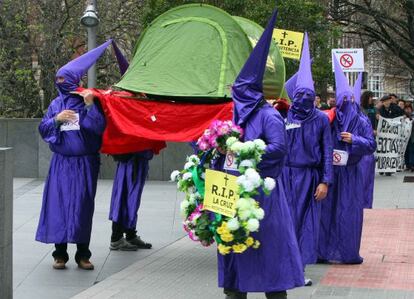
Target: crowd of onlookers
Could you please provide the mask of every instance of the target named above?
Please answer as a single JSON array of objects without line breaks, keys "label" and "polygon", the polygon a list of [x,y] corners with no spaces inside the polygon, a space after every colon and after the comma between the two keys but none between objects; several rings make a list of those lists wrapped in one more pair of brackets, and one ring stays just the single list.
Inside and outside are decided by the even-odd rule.
[{"label": "crowd of onlookers", "polygon": [[[375,134],[376,133],[379,117],[388,118],[394,118],[402,116],[411,120],[413,120],[413,102],[400,99],[394,94],[388,94],[379,99],[374,99],[374,94],[370,91],[365,91],[361,97],[361,109],[366,114],[370,121]],[[406,168],[414,172],[414,130],[412,130],[411,134],[405,154],[405,162]],[[327,101],[323,101],[320,95],[316,95],[315,106],[322,110],[330,109],[336,106],[335,98],[329,95]]]}]

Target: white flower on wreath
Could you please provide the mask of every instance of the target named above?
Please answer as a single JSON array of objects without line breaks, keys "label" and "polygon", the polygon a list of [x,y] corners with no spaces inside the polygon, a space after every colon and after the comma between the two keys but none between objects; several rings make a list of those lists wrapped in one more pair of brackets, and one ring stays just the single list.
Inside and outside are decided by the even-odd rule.
[{"label": "white flower on wreath", "polygon": [[184,173],[184,174],[182,178],[184,181],[188,180],[192,178],[192,173],[188,172]]},{"label": "white flower on wreath", "polygon": [[237,184],[243,188],[246,192],[252,192],[255,188],[255,186],[253,182],[247,178],[248,177],[244,175],[237,177]]},{"label": "white flower on wreath", "polygon": [[180,205],[180,211],[182,216],[185,217],[187,212],[187,210],[190,204],[189,201],[185,200],[183,200]]},{"label": "white flower on wreath", "polygon": [[266,145],[264,141],[260,139],[256,139],[253,141],[257,149],[262,150],[262,151],[266,149]]},{"label": "white flower on wreath", "polygon": [[249,219],[247,222],[246,227],[250,232],[254,232],[258,230],[259,228],[259,221],[256,219]]},{"label": "white flower on wreath", "polygon": [[250,168],[254,166],[254,164],[252,160],[250,159],[245,159],[247,160],[243,160],[241,161],[239,166],[241,167]]},{"label": "white flower on wreath", "polygon": [[242,220],[246,220],[250,218],[252,213],[250,209],[246,209],[248,210],[239,210],[238,213],[238,217]]},{"label": "white flower on wreath", "polygon": [[233,218],[231,219],[227,222],[227,226],[230,231],[235,231],[239,229],[240,225],[240,224],[237,218]]},{"label": "white flower on wreath", "polygon": [[202,174],[200,175],[203,180],[205,180],[205,175],[206,177],[205,172],[202,172],[204,173],[200,173]]},{"label": "white flower on wreath", "polygon": [[264,185],[265,189],[270,190],[268,191],[272,191],[275,187],[276,184],[274,179],[269,177],[266,177],[264,180]]},{"label": "white flower on wreath", "polygon": [[185,163],[184,168],[186,170],[190,169],[192,167],[196,165],[191,161],[189,161]]},{"label": "white flower on wreath", "polygon": [[253,141],[247,141],[245,142],[244,142],[242,147],[241,150],[242,153],[248,153],[254,151],[256,147]]},{"label": "white flower on wreath", "polygon": [[226,141],[226,143],[227,147],[231,148],[233,144],[237,142],[239,140],[235,137],[229,137]]},{"label": "white flower on wreath", "polygon": [[190,204],[194,204],[196,200],[196,195],[194,194],[190,194],[188,197],[188,201]]},{"label": "white flower on wreath", "polygon": [[262,220],[264,217],[265,213],[263,209],[262,208],[258,208],[254,210],[253,213],[255,217],[259,220]]},{"label": "white flower on wreath", "polygon": [[242,198],[244,197],[240,198],[236,201],[236,208],[237,208],[241,210],[249,210],[251,207],[251,203],[249,199],[247,198]]},{"label": "white flower on wreath", "polygon": [[243,146],[243,143],[239,141],[236,141],[235,144],[234,142],[230,148],[231,151],[235,153],[240,153],[241,150]]},{"label": "white flower on wreath", "polygon": [[192,156],[188,157],[188,161],[191,162],[192,162],[197,165],[198,164],[200,163],[200,160],[198,156],[196,155],[190,155]]},{"label": "white flower on wreath", "polygon": [[176,170],[175,170],[171,173],[170,177],[171,181],[176,181],[180,174],[180,171]]},{"label": "white flower on wreath", "polygon": [[261,178],[257,171],[255,169],[251,168],[250,168],[248,169],[247,169],[244,175],[246,176],[247,180],[251,182],[255,188],[259,187],[261,182]]}]

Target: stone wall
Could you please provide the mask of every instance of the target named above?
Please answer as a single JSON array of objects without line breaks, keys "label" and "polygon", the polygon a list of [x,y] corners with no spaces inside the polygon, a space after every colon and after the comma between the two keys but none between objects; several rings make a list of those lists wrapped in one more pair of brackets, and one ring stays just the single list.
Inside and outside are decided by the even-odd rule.
[{"label": "stone wall", "polygon": [[0,147],[0,298],[5,299],[12,298],[13,292],[12,258],[12,242],[13,220],[13,156],[12,149]]},{"label": "stone wall", "polygon": [[[37,129],[40,119],[0,119],[0,146],[9,146],[14,148],[14,172],[15,177],[21,177],[42,178],[46,176],[48,171],[51,154],[47,144],[41,139]],[[150,163],[150,168],[149,179],[154,180],[169,180],[171,171],[182,168],[184,164],[186,155],[191,154],[191,147],[185,143],[168,143],[167,148],[161,151],[160,155],[155,156]],[[109,179],[113,178],[116,166],[111,157],[105,155],[101,155],[101,169],[100,178],[105,179]]]}]

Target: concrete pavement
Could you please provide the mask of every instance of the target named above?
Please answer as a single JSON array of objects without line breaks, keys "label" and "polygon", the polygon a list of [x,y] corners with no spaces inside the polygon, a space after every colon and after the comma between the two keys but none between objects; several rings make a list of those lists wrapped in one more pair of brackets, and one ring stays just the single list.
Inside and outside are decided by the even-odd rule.
[{"label": "concrete pavement", "polygon": [[[71,298],[81,299],[90,298],[159,298],[163,299],[210,298],[223,298],[221,290],[217,288],[216,253],[214,245],[206,249],[184,237],[178,210],[181,194],[177,193],[174,184],[165,182],[149,182],[145,187],[142,206],[139,215],[140,236],[154,244],[154,249],[135,252],[109,252],[108,247],[110,231],[110,223],[107,219],[112,181],[99,181],[91,246],[96,270],[88,272],[77,269],[73,259],[69,263],[69,269],[62,271],[56,271],[51,268],[52,260],[51,256],[52,246],[38,243],[33,240],[40,209],[43,182],[35,180],[15,179],[14,258],[14,298]],[[289,291],[289,299],[325,298],[382,299],[414,299],[414,184],[402,182],[404,176],[412,173],[400,173],[390,177],[376,176],[374,209],[366,211],[361,254],[366,259],[362,265],[316,265],[308,267],[306,274],[314,279],[314,285]],[[265,298],[260,294],[249,294],[249,298]],[[70,255],[73,257],[73,246]]]}]

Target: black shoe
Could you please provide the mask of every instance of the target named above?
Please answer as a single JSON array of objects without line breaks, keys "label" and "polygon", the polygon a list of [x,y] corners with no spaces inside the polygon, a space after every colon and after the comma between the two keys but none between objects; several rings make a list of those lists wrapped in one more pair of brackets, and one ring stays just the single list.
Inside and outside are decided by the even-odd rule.
[{"label": "black shoe", "polygon": [[128,242],[133,245],[137,246],[137,248],[142,249],[150,249],[152,248],[152,244],[151,243],[147,243],[140,238],[139,236],[135,236],[135,237],[131,239],[127,239]]},{"label": "black shoe", "polygon": [[265,293],[267,299],[287,299],[287,292],[285,291],[281,291],[283,292],[269,292]]},{"label": "black shoe", "polygon": [[243,292],[240,292],[227,289],[224,289],[225,297],[225,299],[247,299],[247,293]]},{"label": "black shoe", "polygon": [[305,276],[305,284],[303,285],[308,286],[312,286],[313,283],[311,279],[310,278],[306,278]]},{"label": "black shoe", "polygon": [[118,240],[118,241],[110,243],[110,250],[130,251],[134,251],[138,250],[138,247],[136,245],[132,244],[125,239],[126,238],[122,238]]}]

